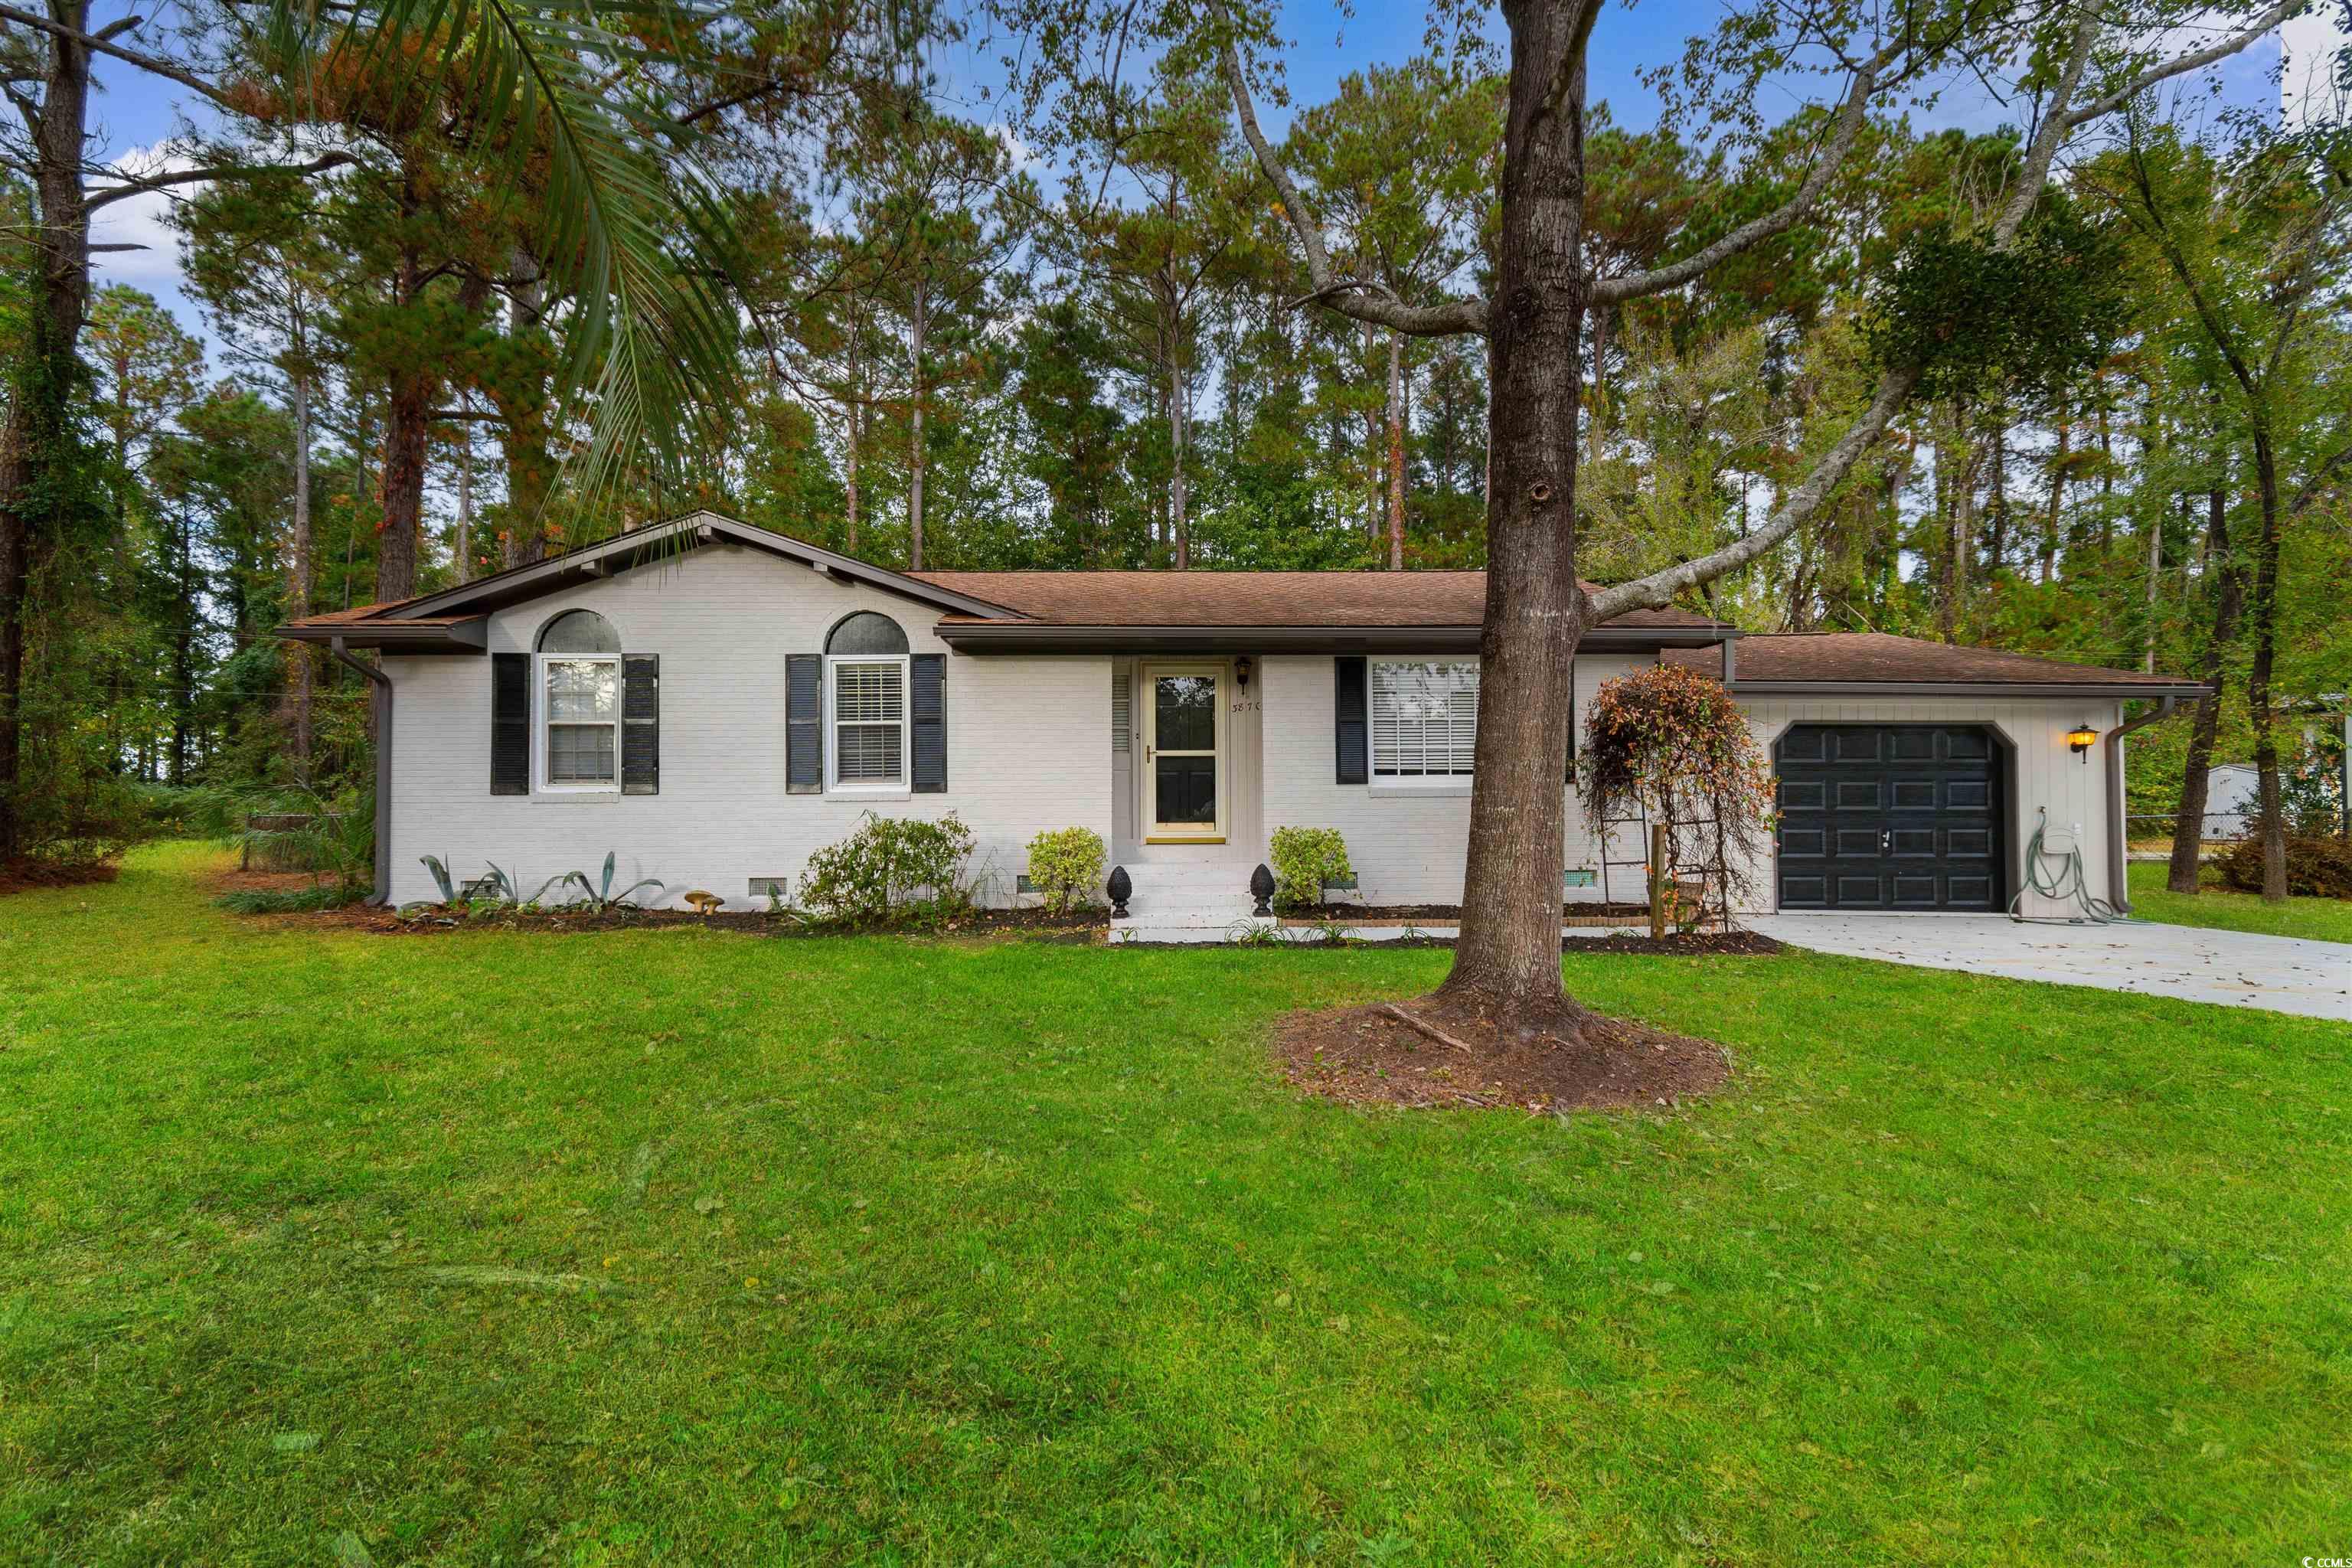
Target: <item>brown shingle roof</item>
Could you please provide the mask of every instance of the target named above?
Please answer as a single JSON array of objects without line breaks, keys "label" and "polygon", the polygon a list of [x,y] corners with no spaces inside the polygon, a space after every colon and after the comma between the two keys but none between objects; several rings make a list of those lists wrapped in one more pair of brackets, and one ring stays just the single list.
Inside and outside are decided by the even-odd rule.
[{"label": "brown shingle roof", "polygon": [[[928,572],[908,574],[919,580],[989,601],[1045,624],[1093,626],[1476,626],[1484,620],[1484,572]],[[1614,618],[1612,626],[1705,627],[1716,623],[1687,612],[1636,610]]]},{"label": "brown shingle roof", "polygon": [[[2083,665],[2009,651],[1948,645],[1882,633],[1747,635],[1736,644],[1734,686],[1782,682],[2053,686],[2146,686],[2158,690],[2196,685],[2185,677]],[[1664,658],[1713,673],[1720,671],[1720,654],[1710,649],[1668,650]]]}]

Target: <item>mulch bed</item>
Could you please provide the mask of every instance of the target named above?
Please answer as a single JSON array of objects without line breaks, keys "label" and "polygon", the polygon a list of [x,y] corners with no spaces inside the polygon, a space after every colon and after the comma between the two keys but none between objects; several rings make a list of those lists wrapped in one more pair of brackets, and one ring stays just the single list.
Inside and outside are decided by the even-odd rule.
[{"label": "mulch bed", "polygon": [[1419,1109],[1507,1109],[1533,1113],[1672,1107],[1686,1098],[1713,1092],[1729,1077],[1728,1054],[1717,1044],[1601,1015],[1583,1014],[1573,1039],[1550,1032],[1523,1032],[1423,998],[1410,1004],[1385,1004],[1288,1016],[1277,1028],[1273,1046],[1284,1079],[1304,1092],[1348,1103],[1395,1105]]},{"label": "mulch bed", "polygon": [[[601,911],[549,908],[531,913],[501,912],[480,917],[425,911],[406,919],[382,908],[354,904],[333,910],[247,917],[288,923],[410,935],[438,935],[470,930],[560,933],[674,927],[698,927],[776,938],[845,934],[856,928],[814,926],[759,910],[720,910],[707,917],[687,910],[624,908]],[[1042,940],[1081,943],[1100,941],[1108,931],[1108,914],[1066,916],[1037,908],[979,910],[934,926],[887,929],[893,934],[947,936],[1022,934]],[[243,886],[271,888],[309,886],[308,876],[274,873],[231,873],[220,882],[223,892]]]},{"label": "mulch bed", "polygon": [[65,888],[113,881],[119,876],[119,866],[109,860],[56,861],[35,857],[22,857],[0,863],[0,896],[31,889]]}]

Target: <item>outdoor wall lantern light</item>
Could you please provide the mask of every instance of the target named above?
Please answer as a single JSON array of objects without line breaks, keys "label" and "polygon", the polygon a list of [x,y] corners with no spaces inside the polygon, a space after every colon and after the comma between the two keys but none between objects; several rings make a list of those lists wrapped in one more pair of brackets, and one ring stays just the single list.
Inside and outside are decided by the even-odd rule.
[{"label": "outdoor wall lantern light", "polygon": [[2097,731],[2085,721],[2068,732],[2066,739],[2071,750],[2087,765],[2087,752],[2097,741]]},{"label": "outdoor wall lantern light", "polygon": [[1249,657],[1244,656],[1236,659],[1234,665],[1235,680],[1238,687],[1244,689],[1248,686],[1252,675],[1253,662]]}]

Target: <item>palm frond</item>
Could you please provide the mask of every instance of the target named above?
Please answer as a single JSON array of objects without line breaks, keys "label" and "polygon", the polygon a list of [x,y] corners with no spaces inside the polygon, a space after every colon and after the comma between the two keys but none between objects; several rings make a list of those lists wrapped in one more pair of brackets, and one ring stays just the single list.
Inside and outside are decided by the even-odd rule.
[{"label": "palm frond", "polygon": [[563,315],[559,404],[588,420],[592,437],[572,460],[574,486],[593,498],[640,460],[667,479],[709,444],[714,415],[740,400],[739,319],[727,280],[734,275],[735,226],[695,156],[699,134],[678,125],[655,96],[663,72],[692,71],[699,26],[718,15],[698,0],[374,0],[336,22],[323,21],[312,0],[274,0],[268,35],[289,78],[308,78],[321,60],[338,58],[394,92],[465,93],[487,141],[507,136],[517,172],[544,151],[543,263],[571,302]]}]

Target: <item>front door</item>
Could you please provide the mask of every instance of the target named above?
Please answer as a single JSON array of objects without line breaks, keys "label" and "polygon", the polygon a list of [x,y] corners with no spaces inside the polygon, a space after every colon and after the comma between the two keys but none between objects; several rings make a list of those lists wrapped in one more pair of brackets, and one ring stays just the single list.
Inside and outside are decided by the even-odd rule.
[{"label": "front door", "polygon": [[1144,675],[1148,723],[1145,739],[1147,841],[1223,843],[1221,756],[1224,731],[1222,664],[1146,665]]}]

